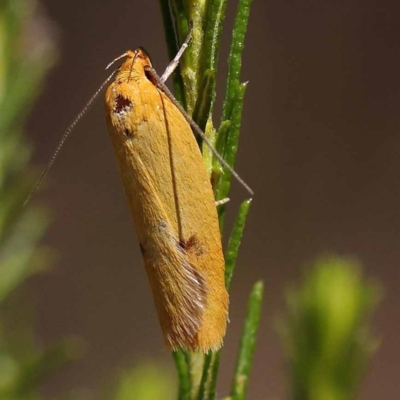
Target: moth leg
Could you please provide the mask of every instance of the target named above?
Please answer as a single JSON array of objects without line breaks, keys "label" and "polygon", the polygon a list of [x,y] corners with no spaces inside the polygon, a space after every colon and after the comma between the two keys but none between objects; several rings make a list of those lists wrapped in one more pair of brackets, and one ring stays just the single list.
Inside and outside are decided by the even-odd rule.
[{"label": "moth leg", "polygon": [[230,198],[225,198],[217,201],[215,201],[215,205],[218,206],[223,205],[229,202],[230,200]]},{"label": "moth leg", "polygon": [[193,22],[191,20],[189,23],[189,31],[187,36],[184,42],[178,52],[174,58],[168,65],[165,70],[160,79],[163,84],[178,66],[181,58],[184,52],[188,46],[190,41],[192,37],[193,26]]}]

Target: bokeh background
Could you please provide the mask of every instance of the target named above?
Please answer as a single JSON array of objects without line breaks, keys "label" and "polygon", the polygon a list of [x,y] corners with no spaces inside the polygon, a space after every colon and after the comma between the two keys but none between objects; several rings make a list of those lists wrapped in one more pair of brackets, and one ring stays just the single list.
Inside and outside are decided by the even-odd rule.
[{"label": "bokeh background", "polygon": [[[383,338],[363,383],[360,398],[367,400],[393,398],[399,395],[400,338],[400,250],[398,244],[400,233],[400,158],[400,84],[400,48],[399,3],[386,1],[327,0],[323,2],[308,0],[276,1],[254,0],[246,44],[242,79],[250,81],[246,97],[241,140],[236,169],[254,189],[256,194],[249,218],[232,288],[230,324],[222,359],[219,394],[227,394],[248,295],[253,282],[262,277],[266,286],[263,316],[249,389],[249,400],[283,398],[285,384],[284,363],[274,325],[283,307],[284,287],[299,280],[305,267],[319,254],[329,252],[358,257],[365,267],[366,274],[379,280],[384,285],[385,295],[374,318],[375,331]],[[120,368],[150,359],[172,365],[169,354],[165,351],[145,273],[105,125],[101,98],[76,129],[63,150],[36,200],[43,200],[53,207],[53,222],[44,241],[57,255],[52,272],[31,278],[29,286],[36,309],[38,343],[51,343],[68,334],[81,336],[88,344],[87,356],[57,374],[44,388],[49,397],[76,386],[97,390]],[[53,29],[58,41],[59,62],[47,77],[45,88],[30,117],[27,131],[36,148],[33,162],[37,165],[46,165],[63,131],[107,75],[103,69],[111,59],[128,49],[143,45],[151,54],[155,68],[161,72],[168,62],[160,13],[156,0],[139,1],[117,0],[110,1],[72,0],[67,2],[42,0],[43,9],[54,24]],[[236,2],[230,0],[219,73],[222,83],[226,74],[225,60]],[[245,193],[235,182],[230,207],[233,214]],[[220,84],[218,102],[222,99],[223,88]]]}]

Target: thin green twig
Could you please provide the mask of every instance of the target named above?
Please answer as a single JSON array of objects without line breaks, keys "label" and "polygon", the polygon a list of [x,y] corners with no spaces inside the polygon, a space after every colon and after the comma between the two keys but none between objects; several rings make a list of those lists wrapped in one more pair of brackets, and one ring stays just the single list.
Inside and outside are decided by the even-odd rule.
[{"label": "thin green twig", "polygon": [[229,57],[228,60],[228,74],[225,99],[224,101],[222,117],[222,121],[229,120],[233,112],[235,97],[236,99],[236,93],[239,88],[240,82],[240,77],[242,62],[242,56],[250,11],[250,7],[252,3],[252,0],[239,0],[238,10],[235,19],[233,30],[233,34]]},{"label": "thin green twig", "polygon": [[241,205],[238,212],[231,236],[229,242],[226,253],[225,258],[225,283],[227,290],[229,290],[233,274],[235,270],[238,253],[248,213],[251,203],[251,199],[244,201]]},{"label": "thin green twig", "polygon": [[[208,70],[212,71],[216,77],[217,69],[218,57],[220,46],[223,23],[225,16],[227,1],[225,0],[208,0],[207,5],[207,12],[206,25],[204,37],[204,46],[203,57],[200,74],[204,76]],[[216,95],[216,87],[214,82],[211,93],[212,93],[210,108],[210,112],[212,112],[213,105]]]},{"label": "thin green twig", "polygon": [[[168,54],[170,61],[174,58],[177,53],[179,49],[179,40],[176,32],[174,28],[173,20],[169,4],[169,0],[159,0],[159,4],[160,6],[163,19],[164,30],[168,49]],[[180,70],[180,66],[178,66],[173,75],[174,93],[175,97],[186,110],[186,104],[184,86],[183,81]]]},{"label": "thin green twig", "polygon": [[[223,150],[222,155],[229,165],[233,167],[237,153],[238,143],[242,118],[243,104],[247,83],[240,84],[236,93],[236,97],[233,103],[233,109],[228,132],[226,134],[226,139],[223,144],[221,142],[221,147]],[[231,183],[231,173],[228,171],[223,171],[225,172],[217,177],[218,181],[216,192],[216,198],[219,200],[228,197]],[[223,215],[224,207],[221,207],[220,220],[223,226]]]},{"label": "thin green twig", "polygon": [[232,381],[231,396],[232,400],[245,400],[247,387],[255,347],[256,337],[258,331],[260,319],[264,285],[263,285],[262,281],[258,281],[253,287],[249,300],[247,315],[245,322],[244,330],[240,341],[238,358],[237,359],[233,382]]},{"label": "thin green twig", "polygon": [[204,75],[200,85],[199,94],[194,110],[193,115],[193,119],[204,132],[206,128],[207,120],[208,120],[211,108],[213,92],[215,85],[215,73],[211,70],[207,70]]},{"label": "thin green twig", "polygon": [[209,395],[209,389],[208,385],[210,376],[209,377],[210,368],[213,358],[213,352],[210,352],[205,355],[204,360],[203,373],[202,375],[198,393],[197,400],[207,400],[210,398]]},{"label": "thin green twig", "polygon": [[181,349],[172,353],[178,374],[179,385],[178,396],[178,400],[190,400],[190,380],[187,361],[184,353]]}]

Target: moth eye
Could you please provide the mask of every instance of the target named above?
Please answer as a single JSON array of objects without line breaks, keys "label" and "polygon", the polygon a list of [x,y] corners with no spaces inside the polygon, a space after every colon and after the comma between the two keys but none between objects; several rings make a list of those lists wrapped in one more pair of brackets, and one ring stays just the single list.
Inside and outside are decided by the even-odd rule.
[{"label": "moth eye", "polygon": [[151,83],[156,84],[157,82],[151,74],[148,69],[145,68],[144,72],[145,74],[145,76]]}]

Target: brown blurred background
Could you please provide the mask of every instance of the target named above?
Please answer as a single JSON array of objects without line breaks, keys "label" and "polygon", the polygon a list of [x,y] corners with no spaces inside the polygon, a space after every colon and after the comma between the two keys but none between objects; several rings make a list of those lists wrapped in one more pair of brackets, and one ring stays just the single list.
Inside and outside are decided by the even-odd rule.
[{"label": "brown blurred background", "polygon": [[[254,0],[244,56],[242,79],[250,81],[245,104],[241,143],[236,168],[256,192],[232,289],[230,324],[222,361],[219,394],[226,395],[250,287],[256,279],[262,278],[267,286],[263,317],[248,399],[275,399],[284,395],[284,364],[274,326],[275,318],[282,309],[284,286],[298,280],[305,265],[323,251],[356,256],[364,263],[366,273],[384,283],[385,297],[374,319],[375,329],[384,339],[363,383],[360,398],[367,400],[397,398],[400,393],[400,292],[400,250],[398,244],[400,233],[400,170],[398,161],[400,153],[400,46],[399,3],[391,1],[276,1]],[[53,271],[30,281],[37,305],[38,341],[48,343],[69,334],[80,335],[90,344],[87,356],[55,377],[45,390],[51,395],[75,386],[98,388],[119,368],[150,358],[170,362],[170,356],[164,349],[145,273],[105,125],[101,98],[67,142],[49,177],[42,197],[54,208],[54,221],[44,242],[58,252]],[[108,62],[127,49],[143,45],[150,52],[156,69],[161,73],[168,61],[157,0],[138,1],[44,0],[44,9],[57,26],[60,60],[48,77],[45,89],[30,118],[28,130],[36,149],[34,163],[43,165],[47,162],[62,132],[107,75],[104,69]],[[221,83],[226,73],[225,62],[236,1],[230,0],[220,67]],[[233,214],[245,193],[235,182],[230,207]],[[225,87],[219,85],[219,102]]]}]

